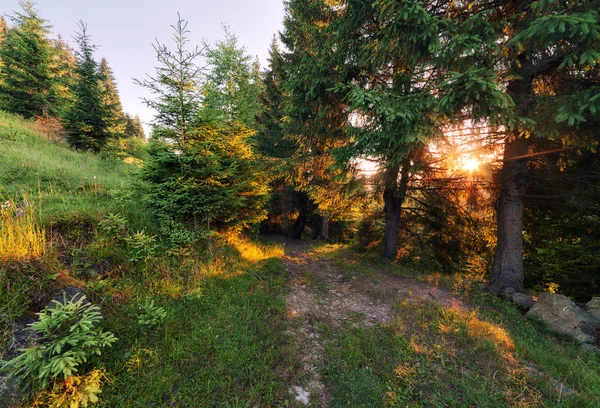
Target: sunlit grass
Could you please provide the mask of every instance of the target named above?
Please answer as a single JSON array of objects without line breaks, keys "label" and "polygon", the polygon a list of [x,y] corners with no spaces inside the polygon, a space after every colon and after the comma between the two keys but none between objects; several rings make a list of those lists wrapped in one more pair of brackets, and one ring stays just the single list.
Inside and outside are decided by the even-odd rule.
[{"label": "sunlit grass", "polygon": [[13,261],[20,261],[35,258],[40,258],[44,253],[46,249],[46,235],[44,230],[40,224],[40,212],[41,204],[32,200],[28,195],[24,194],[19,197],[12,197],[7,199],[0,196],[0,262]]}]

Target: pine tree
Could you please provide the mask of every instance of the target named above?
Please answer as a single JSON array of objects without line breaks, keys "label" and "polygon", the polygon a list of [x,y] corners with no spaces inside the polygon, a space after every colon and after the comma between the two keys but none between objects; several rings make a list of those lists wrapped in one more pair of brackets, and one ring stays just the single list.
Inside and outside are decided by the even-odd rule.
[{"label": "pine tree", "polygon": [[100,72],[98,63],[94,60],[93,53],[95,47],[91,42],[90,37],[87,33],[87,24],[79,22],[80,32],[75,36],[80,49],[76,53],[78,62],[77,69],[77,80],[73,90],[75,97],[75,101],[65,116],[65,128],[68,133],[68,141],[73,148],[99,152],[114,135],[112,131],[117,121],[114,110],[106,102],[106,95],[102,88],[102,81],[106,80]]},{"label": "pine tree", "polygon": [[261,92],[261,84],[259,70],[256,65],[252,63],[251,57],[247,55],[244,47],[239,46],[238,38],[224,26],[224,38],[208,49],[206,55],[207,60],[210,70],[206,78],[206,83],[204,87],[203,114],[220,121],[237,122],[251,129],[255,128],[257,115],[261,113],[262,108],[259,97]]},{"label": "pine tree", "polygon": [[8,24],[7,23],[3,16],[0,16],[0,45],[8,32],[9,30]]},{"label": "pine tree", "polygon": [[[156,112],[149,149],[149,157],[142,175],[150,184],[150,196],[163,230],[176,244],[189,243],[208,233],[212,227],[247,228],[265,218],[264,204],[268,196],[267,178],[257,165],[255,154],[248,140],[255,133],[234,116],[237,110],[228,109],[220,116],[216,110],[216,102],[207,107],[208,112],[201,112],[201,82],[204,78],[203,71],[195,62],[203,55],[204,49],[187,50],[188,23],[180,18],[174,27],[176,48],[173,52],[160,43],[154,46],[159,62],[156,75],[137,83],[151,90],[157,99],[146,101]],[[228,101],[236,101],[241,99],[231,91]],[[213,72],[210,77],[215,78],[218,72]]]},{"label": "pine tree", "polygon": [[[511,68],[507,77],[507,92],[514,102],[514,113],[518,118],[509,129],[504,149],[503,166],[501,173],[501,190],[497,213],[498,231],[498,241],[491,283],[493,292],[503,293],[508,287],[523,292],[523,214],[529,190],[535,186],[528,177],[529,155],[557,148],[574,147],[593,149],[598,145],[597,129],[599,125],[600,99],[600,73],[598,69],[600,58],[600,20],[597,10],[597,2],[584,0],[574,1],[520,1],[517,6],[506,6],[498,11],[499,40],[504,40],[505,53],[508,57],[501,65]],[[562,163],[568,162],[566,154]]]},{"label": "pine tree", "polygon": [[114,123],[109,130],[115,137],[120,137],[124,135],[126,124],[121,102],[118,92],[113,71],[109,66],[106,58],[102,58],[99,67],[101,79],[100,84],[100,89],[104,97],[104,104],[108,110],[112,111],[112,115]]},{"label": "pine tree", "polygon": [[0,67],[0,108],[13,113],[20,114],[28,118],[36,116],[56,115],[57,106],[56,77],[57,64],[56,51],[48,37],[49,33],[49,27],[46,20],[42,19],[31,1],[26,0],[20,2],[23,13],[16,12],[11,18],[14,24],[13,28],[7,32],[0,47],[0,59],[3,63]]},{"label": "pine tree", "polygon": [[58,61],[55,72],[56,78],[55,94],[57,98],[57,109],[59,117],[63,117],[70,108],[74,101],[73,91],[76,81],[77,59],[71,46],[59,35],[54,44]]},{"label": "pine tree", "polygon": [[138,138],[142,140],[146,140],[145,132],[138,114],[133,117],[129,114],[125,114],[125,137],[129,137]]},{"label": "pine tree", "polygon": [[336,38],[337,60],[340,82],[337,88],[344,96],[356,116],[352,142],[342,152],[348,161],[363,156],[377,160],[383,172],[382,179],[383,198],[385,205],[385,230],[383,240],[383,255],[393,260],[397,254],[403,205],[413,184],[427,164],[424,159],[428,144],[440,135],[441,126],[460,120],[467,114],[473,122],[494,117],[508,108],[509,102],[496,82],[496,76],[488,59],[481,56],[496,49],[494,31],[483,15],[469,7],[457,8],[452,2],[441,8],[434,3],[405,1],[397,2],[377,1],[373,3],[356,0],[351,0],[336,8],[342,16],[331,26]]}]

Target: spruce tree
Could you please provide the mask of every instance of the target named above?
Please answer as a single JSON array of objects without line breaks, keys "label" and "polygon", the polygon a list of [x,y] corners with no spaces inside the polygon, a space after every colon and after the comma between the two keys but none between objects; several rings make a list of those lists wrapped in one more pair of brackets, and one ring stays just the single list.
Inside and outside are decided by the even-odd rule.
[{"label": "spruce tree", "polygon": [[70,108],[74,101],[73,91],[76,81],[77,59],[71,46],[59,35],[54,42],[54,46],[56,50],[57,59],[56,74],[56,80],[55,93],[57,101],[57,111],[59,117],[63,117]]},{"label": "spruce tree", "polygon": [[[517,7],[505,7],[497,10],[498,41],[503,41],[506,57],[500,65],[511,68],[506,78],[507,92],[514,103],[513,113],[517,118],[512,125],[509,123],[503,158],[503,167],[500,175],[501,189],[497,212],[497,246],[491,283],[493,292],[502,293],[509,287],[522,292],[524,288],[523,249],[523,214],[529,191],[538,187],[529,177],[530,159],[548,150],[571,148],[595,149],[598,143],[597,129],[599,124],[600,100],[600,18],[597,10],[598,2],[585,0],[571,1],[556,1],[543,0],[519,2]],[[563,166],[571,160],[567,154],[563,154],[562,160]]]},{"label": "spruce tree", "polygon": [[9,30],[8,24],[7,23],[3,16],[0,16],[0,45],[8,32]]},{"label": "spruce tree", "polygon": [[133,117],[129,114],[125,114],[125,137],[129,137],[138,138],[144,140],[146,139],[145,132],[138,114]]},{"label": "spruce tree", "polygon": [[109,130],[115,137],[120,137],[124,135],[126,124],[121,102],[118,92],[115,79],[114,74],[107,61],[106,58],[102,58],[99,67],[101,79],[100,84],[100,89],[104,97],[104,104],[108,110],[112,111],[111,115],[114,123]]},{"label": "spruce tree", "polygon": [[261,84],[259,71],[243,47],[238,44],[239,39],[224,26],[224,38],[212,46],[208,47],[206,55],[209,68],[203,92],[203,114],[208,117],[213,117],[216,121],[237,122],[251,129],[256,127],[256,118],[261,112],[262,108],[259,97],[261,93]]},{"label": "spruce tree", "polygon": [[91,39],[87,32],[87,25],[81,21],[79,25],[80,31],[75,37],[80,49],[76,52],[78,63],[76,72],[77,78],[73,91],[75,97],[75,101],[65,116],[65,128],[68,133],[68,141],[73,148],[99,152],[114,135],[113,131],[117,120],[114,109],[106,103],[106,94],[102,87],[102,83],[105,79],[99,69],[99,64],[94,60],[93,53],[96,47],[91,43]]},{"label": "spruce tree", "polygon": [[3,63],[0,67],[0,108],[13,113],[20,114],[28,118],[36,116],[57,115],[57,102],[56,81],[57,61],[55,48],[49,38],[49,27],[46,20],[42,19],[30,0],[20,1],[22,12],[15,12],[15,15],[10,17],[14,25],[6,34],[0,48],[0,59]]},{"label": "spruce tree", "polygon": [[[147,88],[155,95],[155,99],[147,100],[147,104],[155,110],[156,114],[153,125],[153,134],[149,147],[149,158],[143,170],[143,176],[150,184],[150,199],[160,221],[163,232],[178,244],[189,243],[208,233],[212,227],[235,228],[247,228],[265,218],[264,205],[268,191],[266,174],[257,166],[255,154],[248,140],[254,133],[233,115],[238,111],[226,110],[222,116],[216,112],[216,103],[207,107],[207,112],[201,112],[202,82],[205,78],[204,72],[196,63],[206,50],[197,48],[187,51],[188,22],[180,18],[174,28],[175,51],[170,51],[168,47],[159,43],[154,46],[159,63],[156,74],[143,81],[136,82]],[[230,92],[230,100],[239,100],[238,96]]]}]

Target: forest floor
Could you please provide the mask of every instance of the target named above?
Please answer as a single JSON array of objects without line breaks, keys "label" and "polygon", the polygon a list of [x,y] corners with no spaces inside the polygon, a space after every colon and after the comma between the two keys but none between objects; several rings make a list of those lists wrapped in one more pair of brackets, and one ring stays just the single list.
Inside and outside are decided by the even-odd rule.
[{"label": "forest floor", "polygon": [[[296,403],[318,407],[361,406],[596,406],[600,399],[594,392],[600,384],[594,376],[582,381],[580,370],[590,369],[598,375],[598,369],[593,367],[594,356],[590,356],[583,367],[572,366],[569,374],[565,373],[564,349],[577,347],[566,339],[556,339],[546,332],[533,334],[542,327],[526,320],[514,307],[505,316],[507,305],[487,294],[459,291],[450,278],[446,280],[447,286],[435,280],[407,276],[404,269],[344,246],[316,244],[310,242],[275,238],[284,249],[283,261],[287,272],[286,317],[291,323],[288,333],[294,338],[299,361],[298,384],[290,388]],[[548,351],[562,356],[552,363],[548,358]]]}]

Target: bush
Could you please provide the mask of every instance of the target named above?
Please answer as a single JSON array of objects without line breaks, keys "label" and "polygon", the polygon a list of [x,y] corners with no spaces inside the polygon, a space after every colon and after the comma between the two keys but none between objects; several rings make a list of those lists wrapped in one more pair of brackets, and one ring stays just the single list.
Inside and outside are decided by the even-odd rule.
[{"label": "bush", "polygon": [[112,333],[103,331],[96,326],[102,319],[99,307],[87,302],[85,296],[75,296],[72,301],[55,302],[54,307],[45,309],[38,314],[39,320],[30,325],[30,329],[35,331],[39,340],[37,344],[24,350],[22,354],[7,363],[7,367],[11,370],[11,374],[23,382],[28,389],[37,390],[45,388],[54,380],[65,380],[79,371],[82,365],[90,363],[90,359],[95,355],[100,355],[103,348],[111,346],[117,339]]}]

